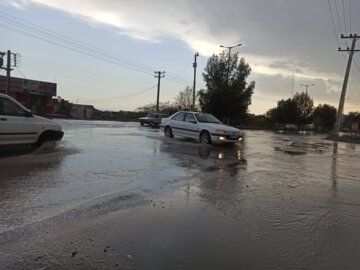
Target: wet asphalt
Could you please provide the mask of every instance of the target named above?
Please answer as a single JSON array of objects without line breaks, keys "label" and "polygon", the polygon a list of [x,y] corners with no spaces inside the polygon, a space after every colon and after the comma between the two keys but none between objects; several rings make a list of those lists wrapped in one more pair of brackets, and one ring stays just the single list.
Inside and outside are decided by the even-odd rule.
[{"label": "wet asphalt", "polygon": [[324,140],[325,135],[284,133],[261,131],[244,131],[243,141],[235,145],[200,146],[196,141],[180,138],[165,138],[160,130],[140,126],[136,123],[59,120],[66,133],[61,143],[48,143],[37,149],[27,148],[2,151],[0,155],[0,269],[358,269],[360,262],[360,179],[359,175],[360,145],[333,142]]}]

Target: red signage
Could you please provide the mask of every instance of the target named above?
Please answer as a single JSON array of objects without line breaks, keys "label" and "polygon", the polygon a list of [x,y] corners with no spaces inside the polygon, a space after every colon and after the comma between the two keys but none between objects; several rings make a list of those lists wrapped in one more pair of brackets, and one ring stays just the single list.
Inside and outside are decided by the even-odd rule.
[{"label": "red signage", "polygon": [[56,96],[57,85],[54,83],[31,80],[24,79],[23,84],[23,92],[28,94],[44,96]]}]

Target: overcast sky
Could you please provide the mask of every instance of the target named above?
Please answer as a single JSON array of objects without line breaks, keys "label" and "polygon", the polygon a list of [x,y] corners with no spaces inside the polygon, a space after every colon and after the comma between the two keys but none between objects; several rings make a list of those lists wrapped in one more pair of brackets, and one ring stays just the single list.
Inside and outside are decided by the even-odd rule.
[{"label": "overcast sky", "polygon": [[[1,6],[0,18],[1,52],[9,49],[21,55],[21,64],[13,72],[14,76],[58,82],[58,95],[73,102],[92,104],[101,109],[120,110],[132,110],[156,100],[156,79],[152,76],[155,70],[166,71],[166,77],[162,80],[160,101],[172,101],[176,95],[188,85],[192,87],[193,73],[192,63],[196,50],[200,53],[197,77],[197,89],[204,87],[201,74],[209,56],[221,52],[220,44],[227,46],[242,43],[241,47],[236,49],[252,68],[251,80],[257,81],[250,112],[260,114],[275,106],[277,100],[291,97],[292,93],[305,91],[301,84],[316,84],[309,88],[309,94],[313,97],[315,104],[328,103],[337,108],[348,55],[337,51],[338,45],[346,48],[351,41],[340,39],[340,34],[360,33],[360,1],[348,0],[266,0],[174,0],[135,0],[131,1],[111,0],[0,0]],[[345,112],[360,110],[360,58],[356,53],[348,87]],[[360,50],[360,40],[357,46]]]}]

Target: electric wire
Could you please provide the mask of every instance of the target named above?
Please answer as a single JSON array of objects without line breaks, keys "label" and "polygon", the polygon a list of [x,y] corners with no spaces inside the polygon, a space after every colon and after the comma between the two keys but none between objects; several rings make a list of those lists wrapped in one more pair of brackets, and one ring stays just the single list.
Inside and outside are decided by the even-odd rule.
[{"label": "electric wire", "polygon": [[[126,81],[139,81],[136,79],[130,79],[129,76],[125,77],[126,76],[116,75],[116,76],[108,74],[95,72],[73,67],[62,65],[57,64],[45,61],[38,60],[30,57],[23,56],[23,60],[22,65],[23,67],[32,68],[34,67],[43,69],[46,71],[50,71],[66,73],[72,75],[76,74],[81,76],[82,77],[90,77],[87,75],[91,75],[91,79],[92,78],[96,77],[98,81],[99,80],[107,82],[112,81],[117,81],[121,80],[121,82]],[[71,72],[68,71],[71,70]]]},{"label": "electric wire", "polygon": [[337,20],[339,28],[339,31],[342,32],[341,22],[340,20],[339,13],[338,9],[337,2],[336,0],[333,0],[335,5],[336,14],[337,16]]},{"label": "electric wire", "polygon": [[135,92],[121,96],[105,98],[93,99],[79,99],[81,100],[91,102],[98,102],[105,101],[120,100],[130,98],[144,93],[156,88],[158,86],[156,85],[153,86],[148,88]]},{"label": "electric wire", "polygon": [[331,7],[330,0],[328,0],[328,4],[330,12],[331,20],[332,20],[333,30],[335,36],[336,42],[338,46],[339,48],[340,46],[338,38],[335,24],[333,16],[332,8]]},{"label": "electric wire", "polygon": [[347,34],[346,20],[345,9],[345,5],[344,0],[342,0],[342,7],[343,15],[344,23],[345,33]]},{"label": "electric wire", "polygon": [[[330,13],[331,20],[332,22],[333,30],[336,42],[339,48],[340,48],[340,46],[339,42],[336,28],[334,19],[332,10],[330,2],[330,0],[328,0],[328,4]],[[360,81],[360,79],[357,73],[352,69],[352,74],[354,74],[356,78]],[[341,55],[345,62],[346,62],[346,58],[344,54],[345,53],[341,53]],[[341,29],[340,30],[341,32]]]},{"label": "electric wire", "polygon": [[26,78],[26,77],[22,71],[21,70],[19,66],[17,66],[17,70],[21,75],[25,80]]},{"label": "electric wire", "polygon": [[[108,62],[136,71],[141,72],[148,75],[152,75],[155,68],[118,55],[95,47],[66,36],[44,28],[9,15],[0,11],[0,25],[19,33],[27,35],[37,39],[57,45],[70,50]],[[168,79],[177,82],[182,83],[183,78],[179,78],[179,76],[174,75],[170,72],[168,72]]]},{"label": "electric wire", "polygon": [[352,14],[351,10],[352,2],[353,1],[349,0],[349,26],[350,30],[349,30],[351,34],[352,30],[351,28],[352,26],[352,20],[351,16]]},{"label": "electric wire", "polygon": [[145,70],[150,72],[154,68],[148,67],[143,67],[146,65],[137,63],[132,60],[126,58],[106,51],[76,40],[56,32],[34,24],[25,21],[4,13],[0,11],[0,18],[2,17],[10,24],[18,26],[22,29],[26,30],[30,30],[35,33],[48,37],[55,38],[55,39],[71,45],[81,49],[88,49],[95,53],[100,53],[109,57],[113,58],[117,58],[124,62]]}]

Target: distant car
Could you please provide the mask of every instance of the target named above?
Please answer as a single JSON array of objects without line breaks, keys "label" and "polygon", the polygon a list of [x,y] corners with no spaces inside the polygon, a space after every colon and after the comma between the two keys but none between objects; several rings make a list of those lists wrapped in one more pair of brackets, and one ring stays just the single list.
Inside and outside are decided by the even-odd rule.
[{"label": "distant car", "polygon": [[0,94],[0,146],[27,144],[32,144],[39,147],[43,142],[61,140],[64,134],[60,125],[49,119],[34,115],[25,107],[14,99],[4,94]]},{"label": "distant car", "polygon": [[198,112],[180,111],[167,118],[162,119],[160,127],[167,137],[181,136],[191,138],[198,139],[201,144],[222,143],[231,143],[238,142],[241,138],[241,134],[239,129],[226,125],[221,122],[211,114],[204,113]]},{"label": "distant car", "polygon": [[142,126],[146,125],[144,124],[154,127],[156,127],[160,125],[162,117],[166,116],[164,115],[159,113],[153,112],[149,112],[146,116],[138,119],[138,120],[141,125]]},{"label": "distant car", "polygon": [[284,130],[289,131],[296,131],[298,130],[298,126],[295,124],[287,124],[284,126]]}]

